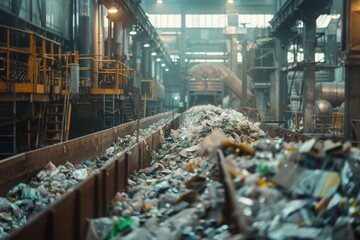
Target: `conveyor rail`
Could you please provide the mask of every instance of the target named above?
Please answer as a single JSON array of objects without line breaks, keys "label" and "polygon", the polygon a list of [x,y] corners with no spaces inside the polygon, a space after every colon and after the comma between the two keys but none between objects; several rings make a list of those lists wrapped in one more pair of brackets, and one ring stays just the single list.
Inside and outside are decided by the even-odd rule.
[{"label": "conveyor rail", "polygon": [[[66,193],[63,197],[41,212],[20,229],[9,236],[8,239],[36,239],[40,240],[63,239],[84,239],[86,233],[87,219],[96,218],[108,215],[108,207],[114,195],[119,191],[126,190],[128,176],[134,171],[150,166],[151,150],[157,150],[160,146],[160,134],[168,136],[171,129],[177,129],[184,118],[184,114],[182,114],[152,134],[133,146],[125,153],[116,155],[103,167],[99,169],[76,187],[73,191]],[[3,196],[12,187],[21,182],[27,182],[51,160],[55,165],[63,164],[67,161],[75,163],[79,163],[94,157],[103,152],[109,147],[116,137],[123,137],[134,132],[136,128],[136,121],[122,125],[59,144],[17,155],[0,162],[0,191]],[[272,137],[283,136],[285,140],[305,140],[309,137],[265,124],[260,126]],[[228,196],[226,201],[232,201],[227,212],[238,214],[242,213],[235,203],[234,194],[231,194],[231,182],[223,171]],[[145,128],[160,120],[171,116],[171,113],[164,113],[141,120],[141,128]],[[235,226],[237,232],[247,233],[248,229],[242,227],[241,218]]]},{"label": "conveyor rail", "polygon": [[[127,184],[128,177],[132,172],[150,166],[150,161],[151,151],[159,149],[160,143],[160,136],[163,132],[165,136],[169,134],[171,128],[178,128],[181,117],[177,117],[163,127],[130,148],[127,152],[114,156],[103,168],[99,169],[82,182],[72,191],[67,193],[60,199],[32,219],[19,230],[10,235],[8,239],[83,239],[85,235],[86,223],[86,219],[107,216],[108,207],[112,199],[116,192],[124,190]],[[75,163],[80,163],[88,159],[92,158],[105,151],[117,137],[124,137],[125,135],[132,134],[136,129],[136,123],[135,121],[59,144],[21,154],[0,162],[0,173],[2,177],[0,183],[1,194],[3,195],[12,187],[21,182],[27,182],[51,160],[55,165],[63,164],[67,161]],[[162,119],[170,117],[172,113],[164,113],[141,120],[141,128],[146,128],[152,124]]]}]

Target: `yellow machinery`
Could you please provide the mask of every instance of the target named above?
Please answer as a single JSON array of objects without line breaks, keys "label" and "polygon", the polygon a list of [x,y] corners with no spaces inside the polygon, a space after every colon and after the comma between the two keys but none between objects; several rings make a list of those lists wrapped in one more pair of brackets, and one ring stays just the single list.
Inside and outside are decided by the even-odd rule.
[{"label": "yellow machinery", "polygon": [[[61,63],[61,44],[31,32],[0,25],[0,35],[4,37],[4,38],[0,47],[0,57],[1,61],[0,74],[0,92],[9,92],[13,91],[11,81],[15,82],[15,89],[16,93],[28,93],[41,94],[48,93],[61,94],[61,73],[60,65]],[[16,40],[21,38],[21,42],[27,43],[27,46],[15,46]]]},{"label": "yellow machinery", "polygon": [[79,61],[80,64],[85,61],[90,63],[89,66],[84,67],[80,67],[80,72],[87,72],[92,77],[92,81],[89,79],[81,79],[82,85],[87,87],[91,86],[91,94],[100,95],[106,94],[110,94],[123,95],[128,92],[127,90],[129,83],[133,76],[133,70],[129,68],[123,63],[117,60],[97,59],[91,56],[80,56]]},{"label": "yellow machinery", "polygon": [[[78,51],[63,53],[61,44],[33,32],[0,25],[0,111],[1,115],[0,124],[0,142],[9,142],[0,146],[0,160],[2,156],[2,152],[6,151],[5,157],[16,153],[16,145],[27,145],[21,151],[33,149],[43,144],[50,144],[67,140],[69,136],[69,132],[72,108],[70,99],[72,95],[70,90],[72,65],[80,65],[79,72],[80,77],[79,86],[79,92],[76,97],[79,105],[74,108],[82,114],[85,104],[92,111],[103,112],[103,122],[108,122],[100,128],[113,126],[119,122],[119,115],[122,102],[127,97],[132,96],[130,87],[133,76],[133,71],[120,61],[112,60],[97,56],[79,56]],[[97,114],[88,111],[85,116],[90,118]],[[77,121],[85,118],[74,115]],[[89,78],[82,78],[81,75],[87,75]],[[85,60],[90,64],[83,64]],[[22,130],[17,132],[17,127]],[[6,152],[10,148],[14,149]],[[16,139],[17,135],[21,137]]]},{"label": "yellow machinery", "polygon": [[[66,93],[62,91],[62,81],[68,81],[69,67],[70,63],[78,63],[81,65],[82,61],[89,61],[91,64],[87,67],[80,67],[80,72],[89,72],[92,79],[91,94],[125,94],[129,81],[133,76],[133,70],[129,68],[121,62],[116,60],[99,59],[89,56],[79,56],[77,52],[62,54],[61,45],[56,42],[36,34],[32,32],[0,25],[0,30],[1,36],[5,36],[5,40],[0,44],[0,92],[12,92],[9,82],[16,81],[16,93],[26,93],[45,94],[50,93],[57,94]],[[20,38],[27,45],[21,47],[15,46],[16,38]],[[62,76],[64,70],[65,68],[65,76]]]},{"label": "yellow machinery", "polygon": [[133,78],[133,70],[118,60],[110,60],[103,56],[80,55],[79,59],[80,69],[80,94],[84,94],[89,93],[90,99],[92,99],[92,111],[94,111],[102,128],[112,127],[121,122],[131,121],[135,119],[133,96],[132,89],[130,88]]}]

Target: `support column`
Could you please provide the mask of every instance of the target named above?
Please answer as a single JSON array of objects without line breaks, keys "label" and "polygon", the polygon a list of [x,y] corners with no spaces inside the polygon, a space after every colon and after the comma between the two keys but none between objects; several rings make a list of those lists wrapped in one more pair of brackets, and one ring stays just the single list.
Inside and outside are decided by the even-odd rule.
[{"label": "support column", "polygon": [[238,72],[237,52],[237,36],[238,35],[234,34],[232,36],[231,34],[230,51],[230,61],[229,66],[230,64],[230,69],[236,76]]},{"label": "support column", "polygon": [[134,88],[140,89],[140,85],[141,71],[141,64],[142,52],[142,47],[140,39],[136,39],[135,42],[135,47],[136,51],[135,51],[136,71],[136,78],[134,80]]},{"label": "support column", "polygon": [[315,58],[316,36],[316,14],[310,13],[306,14],[303,20],[304,24],[304,63],[303,82],[304,86],[303,97],[304,101],[303,110],[304,133],[312,133],[314,130],[314,124],[315,102]]},{"label": "support column", "polygon": [[277,56],[278,62],[277,62],[279,82],[279,86],[277,94],[278,102],[279,103],[278,108],[279,119],[286,122],[287,124],[287,116],[286,111],[288,108],[289,101],[288,90],[287,76],[287,72],[282,71],[282,68],[286,65],[287,59],[287,54],[286,47],[281,45],[281,41],[278,40],[276,44],[277,54]]},{"label": "support column", "polygon": [[106,54],[108,59],[111,59],[111,50],[112,34],[112,23],[111,19],[108,19],[108,30],[107,34],[108,32],[107,41],[107,54]]},{"label": "support column", "polygon": [[149,48],[144,48],[143,55],[143,78],[148,79],[150,78],[150,53]]},{"label": "support column", "polygon": [[153,56],[152,56],[150,61],[151,63],[150,62],[151,68],[151,73],[150,75],[152,79],[156,79],[156,55],[155,57]]},{"label": "support column", "polygon": [[345,97],[344,130],[344,139],[360,142],[360,94],[358,94],[360,87],[359,74],[360,76],[360,33],[358,30],[358,14],[360,11],[360,0],[343,0],[342,37],[342,50],[345,55]]},{"label": "support column", "polygon": [[[185,102],[187,101],[185,101],[186,91],[185,93],[186,85],[187,83],[185,78],[186,72],[186,61],[185,63],[186,55],[186,20],[185,7],[185,3],[181,3],[181,27],[180,46],[180,60],[179,58],[180,64],[180,101]],[[187,105],[188,107],[188,102]]]},{"label": "support column", "polygon": [[114,33],[115,51],[115,59],[118,60],[122,61],[122,57],[123,53],[122,48],[123,30],[123,22],[119,21],[115,21],[114,24]]},{"label": "support column", "polygon": [[[338,62],[338,54],[339,52],[337,44],[337,35],[338,23],[338,19],[331,19],[331,20],[326,31],[326,35],[325,54],[326,62],[332,65],[333,66],[337,66]],[[335,71],[336,70],[333,69],[329,70],[330,76],[330,81],[334,81],[335,79]]]},{"label": "support column", "polygon": [[[92,45],[92,51],[95,56],[95,59],[99,60],[99,46],[98,42],[100,41],[99,36],[99,27],[101,23],[100,20],[99,13],[99,9],[100,5],[98,0],[92,0],[92,3],[94,7],[94,20],[93,18],[94,23],[92,27],[92,40],[93,38]],[[92,86],[96,88],[98,87],[98,68],[99,68],[98,64],[94,62],[92,67]]]},{"label": "support column", "polygon": [[164,76],[163,78],[164,74],[164,68],[160,66],[160,71],[159,69],[160,73],[159,72],[160,76],[160,81],[159,81],[162,85],[164,82]]},{"label": "support column", "polygon": [[128,63],[130,59],[129,58],[129,47],[130,49],[129,45],[130,37],[129,30],[128,28],[124,28],[123,37],[123,54],[126,55],[127,60],[124,62]]},{"label": "support column", "polygon": [[[247,69],[247,40],[244,40],[242,46],[242,84],[242,100],[241,105],[243,108],[247,107]],[[236,62],[237,64],[237,61]]]},{"label": "support column", "polygon": [[156,82],[160,82],[160,76],[161,66],[161,62],[156,62],[155,65],[155,74]]},{"label": "support column", "polygon": [[100,57],[100,59],[103,59],[104,54],[105,50],[104,45],[105,40],[104,33],[104,20],[106,9],[106,8],[103,4],[99,4],[99,8],[98,12],[99,16],[98,33],[98,54]]}]

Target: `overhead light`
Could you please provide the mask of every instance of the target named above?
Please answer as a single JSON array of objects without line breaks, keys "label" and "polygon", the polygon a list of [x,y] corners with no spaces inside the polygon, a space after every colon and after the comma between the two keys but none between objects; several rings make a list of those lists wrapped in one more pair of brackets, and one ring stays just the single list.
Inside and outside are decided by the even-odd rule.
[{"label": "overhead light", "polygon": [[161,67],[166,67],[166,65],[167,64],[163,63],[162,62]]},{"label": "overhead light", "polygon": [[143,46],[143,47],[147,48],[151,46],[150,45],[147,41]]},{"label": "overhead light", "polygon": [[136,27],[132,27],[132,28],[129,33],[129,34],[133,36],[137,34],[137,32],[135,28]]},{"label": "overhead light", "polygon": [[161,62],[161,58],[157,58],[156,61],[157,62]]},{"label": "overhead light", "polygon": [[169,70],[169,68],[166,68],[165,71],[168,72]]},{"label": "overhead light", "polygon": [[157,3],[163,3],[163,0],[157,0]]},{"label": "overhead light", "polygon": [[339,19],[340,17],[340,15],[336,13],[335,9],[334,11],[332,11],[331,15],[331,19]]},{"label": "overhead light", "polygon": [[232,0],[227,0],[227,3],[231,4],[235,2]]},{"label": "overhead light", "polygon": [[110,7],[108,10],[108,13],[117,13],[118,11],[118,9],[114,7]]},{"label": "overhead light", "polygon": [[156,52],[152,52],[151,55],[152,56],[156,56],[158,54]]}]

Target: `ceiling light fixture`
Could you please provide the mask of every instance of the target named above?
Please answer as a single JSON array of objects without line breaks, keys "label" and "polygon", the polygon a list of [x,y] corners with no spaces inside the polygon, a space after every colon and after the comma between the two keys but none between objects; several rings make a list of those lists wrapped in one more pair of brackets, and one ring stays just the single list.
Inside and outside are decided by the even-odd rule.
[{"label": "ceiling light fixture", "polygon": [[151,55],[152,56],[156,56],[158,54],[156,52],[152,52]]},{"label": "ceiling light fixture", "polygon": [[165,71],[168,72],[169,70],[169,68],[166,68]]},{"label": "ceiling light fixture", "polygon": [[227,3],[231,4],[235,2],[232,0],[227,0]]},{"label": "ceiling light fixture", "polygon": [[134,26],[133,26],[129,33],[129,34],[133,36],[137,34],[137,32]]},{"label": "ceiling light fixture", "polygon": [[147,42],[143,45],[145,48],[149,48],[150,46],[151,45]]},{"label": "ceiling light fixture", "polygon": [[161,62],[161,58],[157,58],[156,61],[157,62]]},{"label": "ceiling light fixture", "polygon": [[108,13],[117,13],[118,11],[118,9],[112,6],[112,8],[111,6],[108,10]]},{"label": "ceiling light fixture", "polygon": [[166,65],[167,64],[163,63],[162,62],[161,67],[166,67]]},{"label": "ceiling light fixture", "polygon": [[163,0],[157,0],[157,3],[163,3]]},{"label": "ceiling light fixture", "polygon": [[332,11],[331,15],[331,19],[339,19],[340,17],[340,15],[336,13],[335,9],[334,11]]}]

